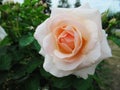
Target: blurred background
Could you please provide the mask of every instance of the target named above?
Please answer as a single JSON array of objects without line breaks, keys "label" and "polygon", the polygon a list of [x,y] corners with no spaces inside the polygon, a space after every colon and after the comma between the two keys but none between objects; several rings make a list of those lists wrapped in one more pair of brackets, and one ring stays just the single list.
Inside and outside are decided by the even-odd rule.
[{"label": "blurred background", "polygon": [[120,11],[120,0],[51,0],[52,4],[51,2],[52,7],[64,7],[71,8],[78,7],[82,4],[89,3],[92,8],[94,8],[98,9],[101,13],[109,9],[110,9],[111,12],[115,13]]}]

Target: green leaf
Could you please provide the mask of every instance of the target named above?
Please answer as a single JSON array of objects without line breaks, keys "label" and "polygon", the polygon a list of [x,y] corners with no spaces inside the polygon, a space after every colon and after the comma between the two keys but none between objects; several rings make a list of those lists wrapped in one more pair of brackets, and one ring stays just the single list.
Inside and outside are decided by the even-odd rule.
[{"label": "green leaf", "polygon": [[52,81],[54,87],[61,88],[67,88],[71,86],[72,84],[72,77],[70,76],[66,76],[68,77],[58,78],[53,78]]},{"label": "green leaf", "polygon": [[5,82],[6,78],[7,80],[8,74],[8,73],[4,71],[1,71],[0,74],[0,84],[4,82]]},{"label": "green leaf", "polygon": [[7,54],[5,55],[0,55],[0,70],[9,70],[11,67],[11,57]]},{"label": "green leaf", "polygon": [[7,51],[7,47],[0,47],[0,58],[1,56],[1,55],[5,55]]},{"label": "green leaf", "polygon": [[110,39],[116,44],[120,47],[120,38],[113,36],[111,36]]},{"label": "green leaf", "polygon": [[35,51],[36,49],[39,53],[41,47],[40,46],[36,40],[34,40],[33,44],[35,48]]},{"label": "green leaf", "polygon": [[41,61],[39,60],[34,59],[33,61],[32,59],[32,61],[28,63],[26,72],[29,73],[31,73],[40,65]]},{"label": "green leaf", "polygon": [[26,75],[26,65],[17,65],[13,67],[13,74],[12,78],[14,79],[18,79]]},{"label": "green leaf", "polygon": [[3,46],[8,45],[12,42],[9,37],[5,37],[0,43],[0,46]]},{"label": "green leaf", "polygon": [[23,47],[28,45],[32,43],[34,41],[34,37],[29,35],[25,35],[27,36],[24,36],[20,39],[19,44],[19,45]]},{"label": "green leaf", "polygon": [[40,65],[41,61],[39,60],[33,59],[35,60],[30,61],[28,64],[24,65],[20,65],[14,66],[13,72],[14,71],[13,79],[18,79],[26,75],[29,75],[31,73]]},{"label": "green leaf", "polygon": [[93,80],[90,76],[89,78],[85,80],[80,78],[78,78],[74,79],[73,87],[77,89],[75,90],[89,90],[89,89],[92,85]]},{"label": "green leaf", "polygon": [[39,80],[40,80],[38,75],[33,75],[32,77],[28,78],[25,82],[23,86],[23,89],[21,90],[39,90],[40,88],[40,84]]},{"label": "green leaf", "polygon": [[40,72],[43,77],[47,79],[49,79],[53,76],[48,72],[47,72],[42,68],[40,68]]}]

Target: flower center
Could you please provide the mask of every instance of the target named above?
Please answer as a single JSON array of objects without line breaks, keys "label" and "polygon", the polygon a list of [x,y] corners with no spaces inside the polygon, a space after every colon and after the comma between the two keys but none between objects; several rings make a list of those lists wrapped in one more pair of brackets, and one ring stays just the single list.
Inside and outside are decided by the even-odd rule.
[{"label": "flower center", "polygon": [[58,48],[61,52],[66,53],[68,54],[72,52],[75,47],[74,40],[75,42],[74,38],[75,40],[74,35],[74,33],[75,31],[73,27],[69,26],[64,26],[62,27],[61,27],[56,30],[56,34],[54,35],[56,35]]}]

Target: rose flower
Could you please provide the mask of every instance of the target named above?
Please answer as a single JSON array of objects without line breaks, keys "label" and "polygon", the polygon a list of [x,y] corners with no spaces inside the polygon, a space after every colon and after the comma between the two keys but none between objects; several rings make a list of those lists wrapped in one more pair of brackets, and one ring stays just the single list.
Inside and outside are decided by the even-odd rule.
[{"label": "rose flower", "polygon": [[90,5],[84,5],[78,8],[53,8],[50,16],[48,19],[38,26],[35,32],[34,36],[38,42],[41,46],[41,49],[39,53],[43,55],[45,58],[43,66],[46,71],[57,77],[61,77],[66,76],[72,74],[81,77],[85,79],[89,76],[87,75],[93,75],[95,71],[96,66],[104,59],[111,56],[111,50],[108,45],[106,37],[107,37],[104,30],[102,30],[101,20],[101,16],[99,12],[95,9],[92,9],[88,6]]}]

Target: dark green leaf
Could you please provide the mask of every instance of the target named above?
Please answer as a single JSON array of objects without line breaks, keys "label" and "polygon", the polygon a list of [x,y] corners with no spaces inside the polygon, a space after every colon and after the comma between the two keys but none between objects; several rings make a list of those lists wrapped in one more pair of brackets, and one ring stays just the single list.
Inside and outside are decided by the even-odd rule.
[{"label": "dark green leaf", "polygon": [[33,43],[35,48],[39,53],[40,47],[40,46],[36,40],[35,39]]},{"label": "dark green leaf", "polygon": [[7,54],[5,55],[0,55],[0,70],[9,70],[11,67],[11,56]]},{"label": "dark green leaf", "polygon": [[32,72],[40,65],[41,61],[39,60],[34,59],[33,61],[32,59],[32,61],[28,63],[27,67],[27,71],[26,69],[27,73],[31,73]]},{"label": "dark green leaf", "polygon": [[120,38],[113,36],[111,37],[109,38],[120,47]]},{"label": "dark green leaf", "polygon": [[11,41],[9,37],[4,38],[0,43],[0,47],[1,46],[9,45],[11,42]]},{"label": "dark green leaf", "polygon": [[71,86],[72,84],[72,79],[73,81],[72,77],[68,76],[67,77],[59,78],[54,78],[52,79],[53,83],[53,86],[59,88],[67,88]]},{"label": "dark green leaf", "polygon": [[4,82],[5,82],[6,78],[7,80],[8,74],[8,73],[4,71],[1,71],[0,74],[0,84]]},{"label": "dark green leaf", "polygon": [[41,75],[45,78],[48,79],[52,77],[52,75],[48,72],[46,72],[41,66],[40,71]]},{"label": "dark green leaf", "polygon": [[20,39],[19,44],[19,45],[23,47],[28,45],[32,43],[34,41],[34,37],[29,35],[25,35],[27,36],[24,36]]},{"label": "dark green leaf", "polygon": [[26,80],[24,84],[24,86],[22,90],[39,90],[40,88],[39,76],[37,75],[33,75],[33,76]]},{"label": "dark green leaf", "polygon": [[13,72],[13,77],[11,78],[15,79],[18,79],[26,75],[26,65],[16,65],[15,67],[14,65]]},{"label": "dark green leaf", "polygon": [[93,79],[89,77],[89,78],[85,80],[80,78],[78,78],[74,79],[74,81],[73,85],[76,89],[77,90],[89,90],[89,89],[92,85]]}]

